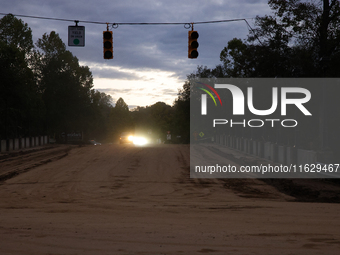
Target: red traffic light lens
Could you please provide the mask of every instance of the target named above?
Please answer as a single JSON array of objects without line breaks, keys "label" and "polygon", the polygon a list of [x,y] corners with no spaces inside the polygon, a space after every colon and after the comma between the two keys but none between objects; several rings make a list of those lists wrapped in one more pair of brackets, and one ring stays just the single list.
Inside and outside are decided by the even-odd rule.
[{"label": "red traffic light lens", "polygon": [[195,31],[191,33],[191,39],[198,39],[199,35],[199,34]]},{"label": "red traffic light lens", "polygon": [[107,31],[108,32],[104,32],[104,39],[108,40],[112,38],[112,34],[111,33]]}]

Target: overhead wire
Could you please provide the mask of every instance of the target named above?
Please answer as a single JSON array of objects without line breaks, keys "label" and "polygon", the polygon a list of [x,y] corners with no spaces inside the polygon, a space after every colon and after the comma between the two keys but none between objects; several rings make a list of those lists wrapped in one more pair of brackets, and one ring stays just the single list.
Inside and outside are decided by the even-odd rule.
[{"label": "overhead wire", "polygon": [[6,13],[0,13],[0,15],[11,15],[19,17],[23,17],[30,18],[39,19],[52,20],[61,21],[74,22],[78,21],[79,22],[85,23],[102,24],[106,24],[106,22],[87,21],[82,21],[67,19],[58,18],[44,17],[39,16],[25,15],[18,14]]},{"label": "overhead wire", "polygon": [[[220,23],[226,22],[241,21],[246,21],[246,19],[244,18],[239,18],[241,19],[236,19],[216,20],[211,21],[191,22],[109,22],[109,24],[126,25],[174,25],[193,24],[199,24]],[[70,22],[77,22],[95,24],[107,24],[108,22],[93,21],[83,20],[76,20],[59,18],[43,17],[39,16],[25,15],[20,14],[4,13],[0,13],[0,15],[8,15],[10,14],[14,16],[38,19],[52,20]]]},{"label": "overhead wire", "polygon": [[[263,45],[259,38],[257,36],[254,30],[250,25],[247,19],[254,19],[252,18],[242,18],[234,19],[216,20],[210,21],[188,22],[109,22],[111,23],[105,22],[95,21],[81,20],[77,20],[58,18],[45,17],[28,15],[17,14],[7,13],[0,13],[0,15],[8,15],[10,14],[14,16],[38,19],[51,20],[70,22],[75,22],[77,25],[80,21],[80,23],[99,24],[112,24],[112,28],[118,28],[118,25],[184,25],[184,27],[188,29],[189,28],[194,24],[203,24],[222,23],[238,21],[245,21],[250,30],[251,30],[261,45]],[[190,25],[187,28],[186,25]]]}]

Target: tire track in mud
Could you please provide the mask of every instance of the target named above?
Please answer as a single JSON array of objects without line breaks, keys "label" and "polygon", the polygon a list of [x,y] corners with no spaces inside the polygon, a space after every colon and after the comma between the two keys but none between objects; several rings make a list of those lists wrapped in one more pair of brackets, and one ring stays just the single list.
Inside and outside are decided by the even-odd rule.
[{"label": "tire track in mud", "polygon": [[39,166],[61,159],[67,156],[69,152],[75,146],[63,146],[44,147],[36,150],[22,151],[9,154],[2,156],[0,162],[0,183],[5,181],[21,174],[29,171]]}]

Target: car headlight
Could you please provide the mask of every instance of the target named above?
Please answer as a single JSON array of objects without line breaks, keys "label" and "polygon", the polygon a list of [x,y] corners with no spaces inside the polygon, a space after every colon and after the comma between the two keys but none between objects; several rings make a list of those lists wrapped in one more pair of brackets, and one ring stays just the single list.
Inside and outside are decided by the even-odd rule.
[{"label": "car headlight", "polygon": [[135,140],[134,139],[134,137],[132,136],[128,136],[128,140],[131,141]]},{"label": "car headlight", "polygon": [[147,144],[147,139],[143,137],[134,137],[133,142],[134,145],[137,145],[142,146]]}]

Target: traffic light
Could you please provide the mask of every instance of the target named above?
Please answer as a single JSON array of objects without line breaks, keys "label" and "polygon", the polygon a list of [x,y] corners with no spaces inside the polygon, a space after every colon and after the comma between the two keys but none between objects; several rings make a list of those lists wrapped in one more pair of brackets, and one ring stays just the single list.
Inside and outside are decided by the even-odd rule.
[{"label": "traffic light", "polygon": [[104,59],[113,59],[113,40],[112,31],[103,31],[103,49]]},{"label": "traffic light", "polygon": [[188,42],[188,58],[197,58],[199,54],[198,53],[197,48],[199,47],[199,43],[197,41],[199,34],[198,35],[197,31],[189,31],[188,34],[189,39]]}]

